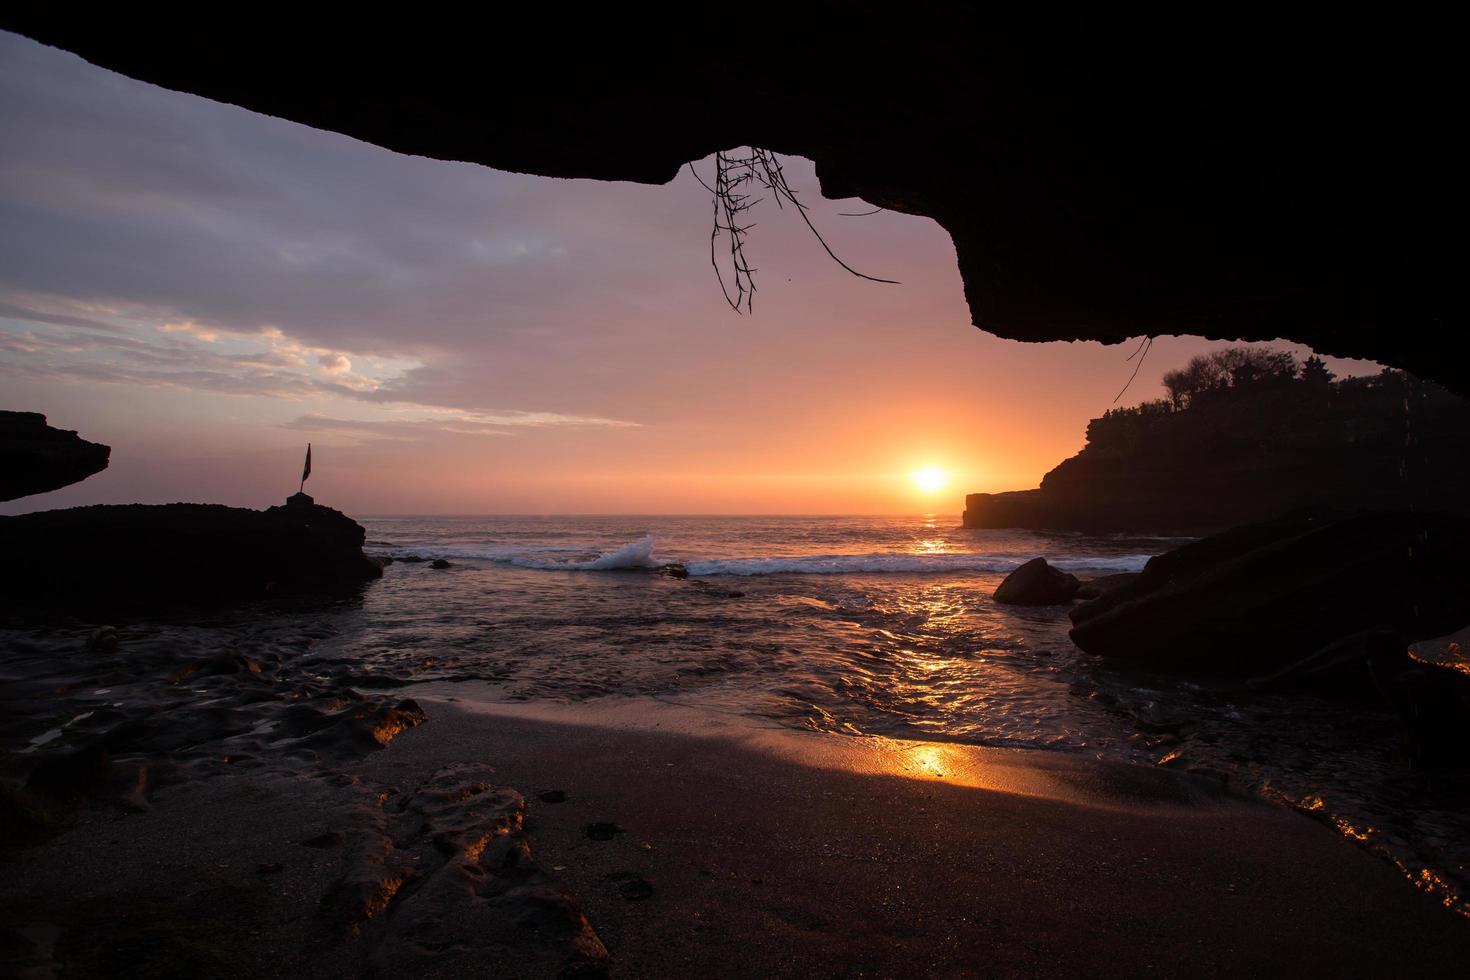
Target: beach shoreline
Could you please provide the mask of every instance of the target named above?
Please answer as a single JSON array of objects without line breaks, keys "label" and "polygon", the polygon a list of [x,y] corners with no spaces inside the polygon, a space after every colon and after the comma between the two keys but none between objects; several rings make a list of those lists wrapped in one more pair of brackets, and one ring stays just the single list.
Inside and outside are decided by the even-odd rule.
[{"label": "beach shoreline", "polygon": [[[407,962],[418,976],[464,975],[464,971],[534,976],[609,970],[612,976],[842,976],[1089,975],[1281,973],[1383,975],[1412,970],[1452,971],[1470,954],[1466,921],[1411,888],[1391,866],[1296,814],[1181,774],[1064,754],[797,732],[640,698],[575,705],[487,704],[462,685],[422,685],[410,692],[426,708],[428,723],[399,734],[385,750],[309,774],[265,769],[183,783],[160,792],[144,813],[92,810],[60,838],[5,858],[22,915],[11,931],[32,945],[27,971],[75,947],[82,909],[168,903],[205,929],[212,921],[248,976],[351,976]],[[480,936],[433,950],[403,942],[392,923],[407,903],[390,902],[350,937],[324,923],[322,896],[362,864],[361,841],[375,839],[389,814],[447,769],[491,766],[494,783],[525,795],[523,835],[539,882],[571,893],[609,958],[571,955],[566,935],[494,925],[497,916],[524,920],[524,908],[503,897],[463,908]],[[382,836],[406,856],[412,844],[401,832]],[[301,842],[336,833],[340,845],[310,848]]]}]

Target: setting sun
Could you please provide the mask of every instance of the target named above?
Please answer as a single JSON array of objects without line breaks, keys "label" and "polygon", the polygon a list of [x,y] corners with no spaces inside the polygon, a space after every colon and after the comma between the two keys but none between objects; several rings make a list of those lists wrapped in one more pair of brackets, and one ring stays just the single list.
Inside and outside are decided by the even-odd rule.
[{"label": "setting sun", "polygon": [[931,493],[942,489],[948,485],[950,481],[949,475],[946,471],[933,467],[917,469],[911,475],[914,483],[920,490]]}]

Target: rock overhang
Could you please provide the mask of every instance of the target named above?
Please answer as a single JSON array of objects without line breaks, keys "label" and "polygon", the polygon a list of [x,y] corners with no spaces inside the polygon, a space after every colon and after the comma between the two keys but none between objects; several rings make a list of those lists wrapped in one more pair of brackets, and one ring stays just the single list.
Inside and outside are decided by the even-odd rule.
[{"label": "rock overhang", "polygon": [[1462,299],[1450,34],[1423,22],[1336,23],[1240,10],[1213,23],[1105,16],[1089,12],[1030,14],[942,4],[859,4],[796,4],[775,24],[731,25],[728,12],[656,4],[596,12],[515,8],[458,22],[290,22],[260,17],[182,40],[166,18],[122,10],[77,17],[44,8],[6,10],[0,24],[124,74],[413,154],[559,177],[667,183],[685,163],[731,145],[756,145],[814,160],[824,193],[932,218],[951,234],[975,325],[1010,340],[1120,340],[1144,334],[1192,334],[1218,339],[1300,341],[1323,353],[1373,359],[1467,391],[1455,358]]}]

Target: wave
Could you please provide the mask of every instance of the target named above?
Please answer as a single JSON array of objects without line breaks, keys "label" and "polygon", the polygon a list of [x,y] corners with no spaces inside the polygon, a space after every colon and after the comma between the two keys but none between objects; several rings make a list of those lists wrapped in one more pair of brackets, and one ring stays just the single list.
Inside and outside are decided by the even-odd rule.
[{"label": "wave", "polygon": [[655,543],[655,535],[646,535],[613,551],[604,553],[593,559],[580,561],[571,560],[551,561],[522,555],[510,558],[508,563],[524,568],[553,570],[601,571],[656,568],[665,563],[654,559],[652,554]]},{"label": "wave", "polygon": [[[689,574],[698,576],[719,575],[751,576],[779,574],[910,573],[956,572],[961,571],[1010,572],[1034,556],[1016,557],[982,553],[925,554],[875,553],[858,555],[817,555],[756,558],[719,559],[685,562]],[[1047,558],[1050,565],[1063,570],[1116,573],[1141,570],[1152,555],[1141,554],[1091,557]]]},{"label": "wave", "polygon": [[[963,572],[1010,572],[1032,557],[981,552],[973,553],[917,554],[909,553],[823,554],[783,556],[695,559],[659,558],[653,554],[657,538],[650,534],[591,558],[561,557],[567,553],[586,554],[585,548],[474,548],[451,549],[455,557],[474,558],[529,569],[555,571],[602,571],[655,569],[678,560],[692,576],[755,576],[785,574],[922,573]],[[1062,570],[1107,573],[1139,571],[1152,554],[1124,554],[1101,556],[1048,556],[1049,563]]]}]

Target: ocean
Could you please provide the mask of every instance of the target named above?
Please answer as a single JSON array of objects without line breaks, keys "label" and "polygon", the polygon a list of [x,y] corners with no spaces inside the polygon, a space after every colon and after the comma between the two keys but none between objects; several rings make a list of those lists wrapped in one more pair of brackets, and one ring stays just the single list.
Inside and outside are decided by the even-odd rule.
[{"label": "ocean", "polygon": [[[851,734],[963,740],[987,745],[1129,752],[1127,727],[1094,700],[1074,696],[1078,656],[1067,637],[1066,609],[1007,609],[988,597],[1008,571],[1038,554],[1084,577],[1141,569],[1149,556],[1178,542],[1156,539],[966,530],[953,515],[912,517],[735,517],[367,518],[368,551],[397,558],[363,603],[361,626],[351,641],[356,655],[375,669],[413,672],[419,655],[436,657],[435,673],[493,683],[504,698],[558,700],[637,695],[766,719],[785,726]],[[683,564],[690,575],[685,581],[649,573],[667,562]],[[444,571],[402,561],[405,557],[446,558],[453,565]]]},{"label": "ocean", "polygon": [[[1308,693],[1253,693],[1103,664],[1070,643],[1067,607],[1014,608],[990,598],[1008,571],[1037,555],[1083,578],[1136,570],[1183,539],[964,529],[954,514],[905,517],[358,517],[368,534],[366,551],[395,559],[358,597],[328,605],[223,612],[187,622],[118,624],[116,648],[89,639],[95,626],[0,630],[0,671],[11,694],[0,750],[49,751],[126,730],[132,744],[194,772],[269,763],[283,752],[313,759],[309,733],[364,699],[410,697],[425,682],[467,698],[570,705],[645,698],[795,730],[1058,751],[1179,770],[1296,808],[1394,862],[1417,884],[1464,911],[1470,852],[1470,794],[1463,783],[1411,774],[1399,720],[1389,707],[1326,700]],[[672,562],[684,566],[687,579],[658,572]]]}]

